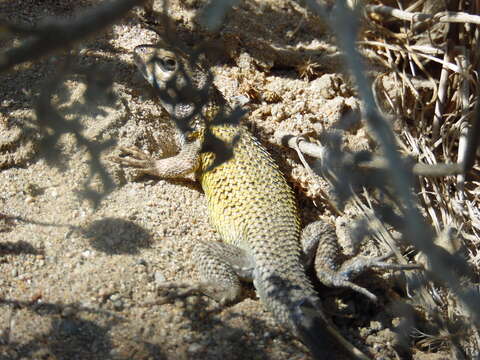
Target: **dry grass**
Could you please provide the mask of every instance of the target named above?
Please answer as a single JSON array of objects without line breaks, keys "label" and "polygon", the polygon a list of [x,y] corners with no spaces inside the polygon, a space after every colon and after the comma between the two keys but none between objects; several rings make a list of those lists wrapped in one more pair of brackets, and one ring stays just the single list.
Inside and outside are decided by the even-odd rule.
[{"label": "dry grass", "polygon": [[[366,5],[365,10],[366,21],[358,39],[361,51],[374,66],[381,69],[372,84],[377,104],[385,114],[396,117],[398,143],[403,153],[413,156],[417,162],[428,164],[451,163],[464,163],[467,156],[467,145],[469,129],[478,116],[475,112],[478,89],[478,58],[479,32],[477,25],[480,17],[475,15],[479,10],[474,2],[459,1],[457,9],[446,9],[438,2],[424,1],[404,2],[398,10],[384,6]],[[424,215],[433,226],[436,234],[435,243],[452,255],[464,257],[475,274],[472,278],[478,278],[479,270],[480,223],[479,210],[479,166],[477,162],[471,170],[459,175],[432,178],[424,177],[419,179],[416,193],[424,211]],[[418,346],[423,347],[428,343],[447,344],[455,358],[470,357],[479,353],[479,335],[475,325],[475,314],[471,314],[450,288],[429,282],[421,295],[413,297],[413,304],[423,311],[427,319],[439,327],[436,335],[419,332]],[[465,287],[472,286],[470,281],[459,276]],[[421,253],[416,259],[422,260]]]}]

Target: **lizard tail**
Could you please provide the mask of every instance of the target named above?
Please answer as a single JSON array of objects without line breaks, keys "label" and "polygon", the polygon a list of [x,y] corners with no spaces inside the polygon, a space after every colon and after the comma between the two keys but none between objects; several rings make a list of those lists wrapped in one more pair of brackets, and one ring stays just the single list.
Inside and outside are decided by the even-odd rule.
[{"label": "lizard tail", "polygon": [[335,359],[335,352],[338,348],[337,344],[348,352],[354,358],[364,360],[370,359],[356,347],[349,342],[343,337],[329,320],[324,315],[316,301],[312,301],[308,299],[304,299],[296,304],[292,313],[292,320],[293,326],[301,339],[309,349],[315,359]]},{"label": "lizard tail", "polygon": [[279,276],[270,276],[254,279],[254,283],[258,294],[262,302],[272,313],[277,320],[290,328],[304,343],[309,349],[315,359],[327,360],[336,358],[334,354],[337,353],[339,348],[344,349],[350,354],[352,358],[363,360],[368,360],[369,358],[344,338],[322,311],[320,302],[311,286],[306,282],[302,285],[297,282],[296,284],[290,284]]}]

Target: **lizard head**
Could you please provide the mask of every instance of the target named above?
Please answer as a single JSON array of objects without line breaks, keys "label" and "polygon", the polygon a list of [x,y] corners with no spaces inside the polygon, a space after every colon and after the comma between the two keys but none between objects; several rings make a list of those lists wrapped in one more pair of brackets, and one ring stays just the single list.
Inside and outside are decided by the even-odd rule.
[{"label": "lizard head", "polygon": [[161,90],[165,88],[168,81],[170,81],[175,77],[178,67],[178,63],[176,55],[172,52],[153,45],[142,45],[135,47],[133,55],[135,63],[138,68],[147,81],[155,88]]},{"label": "lizard head", "polygon": [[201,68],[187,60],[189,58],[179,50],[171,50],[168,48],[157,45],[139,45],[134,50],[133,55],[135,63],[144,77],[154,88],[159,96],[159,99],[166,111],[174,118],[178,120],[185,120],[189,121],[201,112],[210,95],[212,87],[212,81],[206,73]]}]

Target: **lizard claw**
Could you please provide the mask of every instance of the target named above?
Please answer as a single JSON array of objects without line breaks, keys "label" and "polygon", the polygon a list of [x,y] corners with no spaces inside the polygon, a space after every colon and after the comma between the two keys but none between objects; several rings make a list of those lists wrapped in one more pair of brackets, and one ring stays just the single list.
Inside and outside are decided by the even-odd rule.
[{"label": "lizard claw", "polygon": [[331,287],[340,288],[338,287],[348,288],[361,294],[367,297],[373,302],[377,302],[378,299],[377,296],[365,288],[354,283],[350,281],[348,277],[343,274],[329,271],[326,271],[319,274],[318,276],[319,280],[325,285]]},{"label": "lizard claw", "polygon": [[396,271],[401,270],[418,270],[422,269],[422,266],[418,264],[403,264],[389,263],[384,261],[394,255],[393,250],[385,255],[379,257],[371,258],[360,256],[353,258],[348,260],[343,263],[338,271],[341,274],[346,278],[351,279],[356,277],[367,270],[372,269],[376,269]]},{"label": "lizard claw", "polygon": [[147,154],[141,150],[136,147],[120,147],[119,149],[122,153],[122,155],[126,155],[133,156],[139,159],[143,160],[147,160],[151,158],[150,155]]},{"label": "lizard claw", "polygon": [[114,156],[109,159],[111,161],[118,164],[136,168],[139,172],[147,174],[156,175],[157,171],[155,164],[155,161],[152,157],[141,150],[135,147],[120,147],[121,155],[128,156],[132,158],[127,158],[120,156]]}]

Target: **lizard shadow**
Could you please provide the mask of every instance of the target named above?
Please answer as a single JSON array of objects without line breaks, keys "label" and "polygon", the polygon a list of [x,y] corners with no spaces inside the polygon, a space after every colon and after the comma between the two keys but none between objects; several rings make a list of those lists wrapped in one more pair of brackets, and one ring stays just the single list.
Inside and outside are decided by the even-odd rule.
[{"label": "lizard shadow", "polygon": [[120,254],[137,254],[141,248],[148,248],[152,246],[152,240],[153,236],[148,231],[131,221],[125,220],[121,218],[116,218],[109,217],[94,221],[86,226],[82,227],[78,229],[82,235],[90,241],[92,247],[97,250],[111,255]]}]

